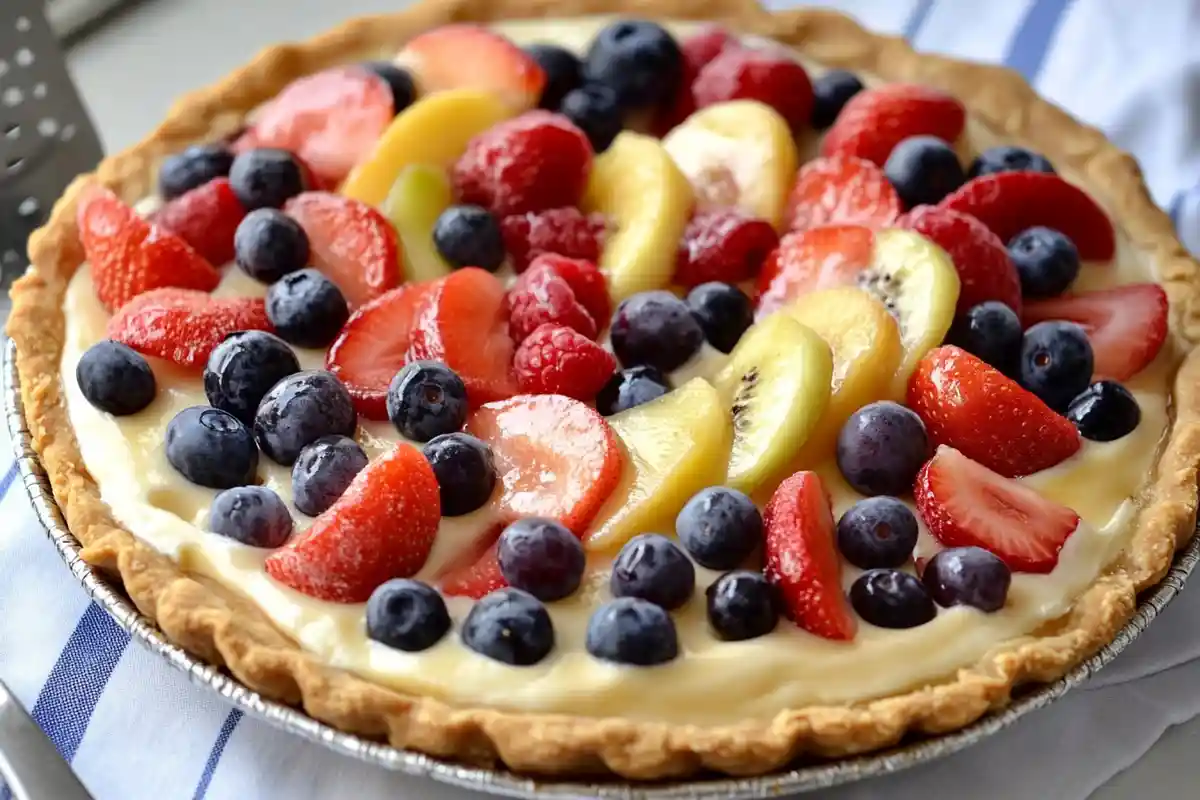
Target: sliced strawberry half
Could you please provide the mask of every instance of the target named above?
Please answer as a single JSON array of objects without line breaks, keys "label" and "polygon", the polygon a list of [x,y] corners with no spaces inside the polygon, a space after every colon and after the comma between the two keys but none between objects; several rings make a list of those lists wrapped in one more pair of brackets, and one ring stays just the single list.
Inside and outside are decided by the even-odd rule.
[{"label": "sliced strawberry half", "polygon": [[821,156],[855,156],[882,166],[895,146],[902,140],[915,135],[932,135],[953,143],[963,131],[966,119],[965,108],[955,97],[928,86],[894,83],[867,89],[858,93],[846,104],[822,140]]},{"label": "sliced strawberry half", "polygon": [[529,109],[537,106],[546,81],[545,72],[534,59],[506,38],[481,26],[466,24],[453,24],[437,27],[411,40],[396,60],[412,69],[423,94],[458,88],[477,88],[498,94],[515,109]]},{"label": "sliced strawberry half", "polygon": [[1015,571],[1044,574],[1053,571],[1058,562],[1059,552],[1079,524],[1079,516],[1070,509],[1043,497],[1027,486],[998,474],[950,447],[941,447],[918,474],[914,490],[918,512],[933,536],[946,547],[978,546],[991,551]]},{"label": "sliced strawberry half", "polygon": [[976,217],[1006,243],[1023,230],[1037,226],[1044,226],[1061,231],[1073,241],[1083,259],[1095,261],[1110,261],[1115,254],[1115,233],[1109,217],[1086,192],[1055,174],[1023,171],[988,174],[974,178],[941,201],[940,206]]},{"label": "sliced strawberry half", "polygon": [[1081,325],[1086,331],[1094,353],[1094,379],[1106,378],[1119,381],[1128,380],[1155,360],[1166,339],[1169,325],[1169,302],[1162,285],[1146,283],[1129,285],[1028,303],[1023,310],[1022,319],[1026,327],[1045,320],[1067,320]]},{"label": "sliced strawberry half", "polygon": [[757,315],[760,319],[785,305],[793,299],[817,290],[853,283],[857,275],[871,263],[874,249],[874,234],[870,229],[862,226],[843,225],[822,227],[785,235],[764,263],[758,279]]},{"label": "sliced strawberry half", "polygon": [[835,528],[829,497],[818,474],[802,470],[783,481],[772,496],[764,511],[766,578],[780,590],[787,616],[808,632],[827,639],[849,641],[855,637],[858,625],[842,588],[840,558],[835,546]]},{"label": "sliced strawberry half", "polygon": [[445,567],[438,575],[437,582],[443,594],[480,599],[495,590],[509,585],[499,569],[497,541],[505,526],[501,525],[494,528]]},{"label": "sliced strawberry half", "polygon": [[858,225],[876,229],[888,226],[896,220],[903,208],[900,198],[880,167],[869,161],[851,156],[816,158],[799,169],[789,197],[786,216],[790,230],[803,230],[833,224]]},{"label": "sliced strawberry half", "polygon": [[919,362],[908,384],[907,403],[923,421],[933,444],[954,447],[968,457],[1007,477],[1031,474],[1058,464],[1077,452],[1081,445],[1080,435],[1072,423],[1049,408],[1042,400],[975,356],[954,346],[943,346],[932,351]]},{"label": "sliced strawberry half", "polygon": [[153,223],[160,225],[180,237],[211,264],[219,266],[230,263],[234,257],[234,235],[246,212],[232,189],[228,178],[222,177],[210,181],[169,201],[150,218]]},{"label": "sliced strawberry half", "polygon": [[302,534],[268,556],[264,564],[270,577],[310,597],[341,603],[365,602],[376,587],[390,579],[414,575],[424,566],[436,537],[441,516],[438,483],[431,467],[419,449],[402,442],[360,471],[343,495]]}]

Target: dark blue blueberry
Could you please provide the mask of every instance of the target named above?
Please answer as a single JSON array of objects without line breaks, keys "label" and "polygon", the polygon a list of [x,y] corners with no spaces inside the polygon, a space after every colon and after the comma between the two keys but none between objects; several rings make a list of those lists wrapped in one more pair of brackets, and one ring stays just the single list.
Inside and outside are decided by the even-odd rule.
[{"label": "dark blue blueberry", "polygon": [[723,353],[730,353],[753,321],[753,305],[748,296],[735,285],[719,282],[709,282],[694,287],[688,294],[685,301],[701,327],[710,345]]},{"label": "dark blue blueberry", "polygon": [[1067,418],[1073,422],[1083,437],[1093,441],[1112,441],[1123,437],[1137,428],[1141,420],[1140,408],[1134,396],[1122,385],[1112,380],[1102,380],[1091,385],[1071,401],[1066,413]]},{"label": "dark blue blueberry", "polygon": [[308,268],[287,275],[269,287],[266,297],[266,313],[280,337],[298,347],[313,348],[324,348],[334,340],[349,318],[348,305],[339,287],[317,269]]},{"label": "dark blue blueberry", "polygon": [[1004,607],[1011,582],[1011,570],[997,555],[978,547],[959,547],[938,551],[926,565],[922,576],[923,582],[929,594],[941,606],[967,605],[989,613]]},{"label": "dark blue blueberry", "polygon": [[486,504],[494,489],[497,477],[492,452],[488,445],[475,437],[464,433],[455,432],[435,437],[423,446],[423,453],[431,465],[439,484],[442,515],[449,517],[460,516],[474,511]]},{"label": "dark blue blueberry", "polygon": [[1072,322],[1048,321],[1035,324],[1024,332],[1019,364],[1018,382],[1025,388],[1035,394],[1056,411],[1066,411],[1072,400],[1086,389],[1091,381],[1094,367],[1094,355],[1088,338],[1082,327]]},{"label": "dark blue blueberry", "polygon": [[678,42],[661,26],[650,21],[628,19],[611,23],[600,31],[590,45],[583,61],[583,74],[585,81],[605,84],[613,89],[622,108],[629,110],[662,106],[673,100],[682,83],[683,57]]},{"label": "dark blue blueberry", "polygon": [[206,396],[211,405],[230,413],[248,425],[252,424],[261,400],[274,385],[284,378],[301,370],[298,359],[289,346],[277,336],[263,331],[252,330],[235,332],[225,337],[212,351],[203,372],[203,383]]},{"label": "dark blue blueberry", "polygon": [[844,70],[831,70],[813,79],[812,83],[814,102],[811,120],[813,128],[817,130],[825,130],[831,126],[847,102],[864,88],[860,79],[852,73]]},{"label": "dark blue blueberry", "polygon": [[262,400],[256,413],[253,426],[254,436],[264,455],[282,465],[291,467],[304,447],[322,437],[333,435],[353,436],[357,425],[357,416],[348,391],[337,378],[327,371],[300,371],[279,381]]},{"label": "dark blue blueberry", "polygon": [[610,416],[651,401],[664,395],[670,391],[669,381],[661,371],[654,367],[642,365],[623,369],[613,375],[597,395],[596,402],[597,409],[603,416]]},{"label": "dark blue blueberry", "polygon": [[320,437],[302,449],[293,466],[291,478],[294,506],[301,512],[310,516],[318,516],[339,499],[359,472],[367,466],[368,459],[361,446],[351,438],[339,435]]},{"label": "dark blue blueberry", "polygon": [[551,619],[544,605],[529,593],[515,588],[504,588],[493,592],[475,603],[463,623],[461,637],[464,645],[475,652],[497,661],[516,666],[528,666],[536,664],[546,657],[554,648],[555,636]]},{"label": "dark blue blueberry", "polygon": [[684,364],[701,348],[705,338],[703,330],[686,303],[668,291],[654,290],[633,295],[620,303],[614,314],[610,331],[610,340],[615,354],[623,366],[651,365],[668,374]]},{"label": "dark blue blueberry", "polygon": [[437,590],[417,580],[400,578],[387,581],[375,589],[368,600],[366,610],[366,628],[368,638],[393,648],[408,652],[418,652],[426,650],[439,642],[451,628],[451,620],[443,597]]},{"label": "dark blue blueberry", "polygon": [[740,566],[763,541],[763,519],[757,507],[749,497],[735,489],[717,486],[701,490],[686,503],[675,519],[676,533],[684,547],[696,562],[706,568],[717,570],[729,570]]},{"label": "dark blue blueberry", "polygon": [[849,595],[852,608],[868,623],[882,628],[901,629],[917,627],[934,619],[937,609],[924,584],[912,574],[893,569],[874,569],[864,573],[852,584]]},{"label": "dark blue blueberry", "polygon": [[271,284],[288,274],[304,268],[308,264],[310,253],[309,239],[303,228],[292,218],[274,208],[261,208],[250,212],[237,227],[234,239],[236,264],[251,277],[263,283]]},{"label": "dark blue blueberry", "polygon": [[139,412],[152,402],[156,394],[156,379],[146,359],[126,345],[109,340],[103,340],[89,348],[81,357],[76,368],[76,379],[81,391],[90,404],[101,410],[117,416],[129,415]]},{"label": "dark blue blueberry", "polygon": [[165,200],[170,200],[207,183],[216,178],[229,175],[235,156],[224,144],[204,144],[191,146],[181,152],[167,157],[163,162],[159,172],[159,192]]},{"label": "dark blue blueberry", "polygon": [[1043,227],[1034,227],[1017,234],[1008,244],[1007,249],[1020,279],[1022,295],[1027,298],[1044,298],[1057,296],[1068,289],[1080,272],[1081,264],[1079,252],[1071,239],[1058,231]]},{"label": "dark blue blueberry", "polygon": [[253,483],[258,463],[258,452],[253,436],[244,424],[228,412],[204,406],[194,406],[180,411],[168,424],[165,435],[165,451],[169,463],[190,482],[210,488],[225,489]]},{"label": "dark blue blueberry", "polygon": [[473,266],[494,272],[505,262],[506,250],[499,221],[487,209],[472,205],[451,206],[439,216],[435,223],[432,235],[435,246],[444,259],[454,268]]},{"label": "dark blue blueberry", "polygon": [[771,632],[777,626],[779,606],[775,587],[770,584],[762,573],[745,570],[739,570],[724,574],[706,590],[708,621],[714,633],[721,639],[727,641],[740,641],[757,638]]},{"label": "dark blue blueberry", "polygon": [[407,108],[415,101],[417,92],[414,80],[411,74],[406,70],[389,61],[372,61],[363,63],[362,67],[381,78],[387,83],[393,98],[394,113],[398,114]]},{"label": "dark blue blueberry", "polygon": [[426,442],[437,436],[462,430],[468,410],[468,402],[465,384],[455,372],[443,363],[432,361],[415,361],[403,367],[392,381],[388,391],[386,404],[388,417],[401,435],[412,441]]},{"label": "dark blue blueberry", "polygon": [[561,46],[545,43],[536,43],[526,47],[525,51],[545,72],[546,82],[541,95],[539,106],[550,111],[557,111],[566,95],[582,84],[582,65],[579,58],[571,51]]},{"label": "dark blue blueberry", "polygon": [[285,502],[271,489],[261,486],[239,486],[222,491],[214,498],[210,511],[210,528],[214,532],[253,547],[266,548],[277,548],[286,543],[293,531],[293,521]]},{"label": "dark blue blueberry", "polygon": [[967,175],[972,178],[982,175],[1004,172],[1030,171],[1054,174],[1055,170],[1049,160],[1043,155],[1018,146],[1001,145],[989,148],[980,153],[972,162]]},{"label": "dark blue blueberry", "polygon": [[501,573],[510,585],[528,592],[540,600],[548,602],[566,598],[577,590],[582,579],[586,563],[586,556],[581,541],[567,528],[554,520],[532,517],[516,521],[505,528],[498,542],[497,556]]},{"label": "dark blue blueberry", "polygon": [[691,598],[695,588],[695,569],[693,563],[675,542],[660,534],[647,533],[635,536],[624,545],[613,563],[610,579],[610,591],[616,597],[637,597],[669,610],[679,608]]},{"label": "dark blue blueberry", "polygon": [[605,84],[589,83],[570,91],[562,100],[560,111],[586,135],[595,153],[600,153],[608,149],[613,141],[623,128],[622,110],[618,102],[616,93]]},{"label": "dark blue blueberry", "polygon": [[844,513],[837,523],[837,540],[838,548],[847,561],[862,569],[902,567],[911,557],[918,537],[918,523],[912,511],[902,502],[894,497],[878,496],[859,501]]},{"label": "dark blue blueberry", "polygon": [[948,335],[947,341],[978,357],[1006,375],[1015,376],[1020,353],[1023,332],[1020,320],[1015,311],[1005,304],[998,301],[985,301],[969,309],[967,313],[957,318]]},{"label": "dark blue blueberry", "polygon": [[884,495],[899,496],[910,492],[917,473],[929,456],[929,441],[924,425],[918,416],[909,409],[891,401],[881,401],[865,406],[852,414],[840,432],[837,447],[837,461],[841,473],[854,489],[867,496]]},{"label": "dark blue blueberry", "polygon": [[670,615],[661,607],[651,602],[635,597],[620,597],[600,606],[589,619],[586,636],[586,649],[594,657],[615,663],[639,666],[649,666],[666,663],[677,657],[679,650],[676,628]]},{"label": "dark blue blueberry", "polygon": [[908,209],[924,204],[935,205],[963,184],[965,180],[963,169],[952,146],[943,140],[933,136],[921,135],[904,139],[894,147],[884,166],[884,173]]},{"label": "dark blue blueberry", "polygon": [[291,198],[306,190],[307,177],[306,170],[288,151],[274,148],[257,148],[240,153],[234,160],[229,175],[231,187],[245,209],[249,211],[265,207],[280,208]]}]

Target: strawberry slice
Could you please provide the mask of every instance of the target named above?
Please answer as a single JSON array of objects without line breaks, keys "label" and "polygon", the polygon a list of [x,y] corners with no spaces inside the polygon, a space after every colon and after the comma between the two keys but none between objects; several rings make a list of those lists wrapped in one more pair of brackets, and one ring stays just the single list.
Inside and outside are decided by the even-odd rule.
[{"label": "strawberry slice", "polygon": [[339,286],[352,310],[402,283],[398,237],[393,225],[375,209],[357,200],[325,192],[304,192],[288,201],[283,209],[301,224],[309,238],[313,264]]},{"label": "strawberry slice", "polygon": [[453,24],[437,27],[411,40],[397,57],[397,62],[411,69],[423,94],[458,88],[484,89],[500,96],[515,109],[522,110],[536,107],[546,82],[545,72],[535,60],[508,39],[481,26],[466,24]]},{"label": "strawberry slice", "polygon": [[965,109],[959,101],[950,95],[928,86],[896,83],[870,88],[860,92],[848,101],[822,140],[821,156],[855,156],[883,166],[895,145],[904,139],[917,135],[932,135],[953,143],[963,131],[966,119]]},{"label": "strawberry slice", "polygon": [[1079,524],[1079,517],[1074,511],[1043,497],[1027,486],[996,473],[952,448],[942,446],[918,473],[914,489],[915,502],[920,516],[934,537],[946,547],[978,546],[990,551],[1001,559],[1014,571],[1049,574],[1056,567],[1061,548]]},{"label": "strawberry slice", "polygon": [[616,436],[602,416],[582,402],[559,395],[521,395],[506,401],[484,405],[471,414],[464,429],[492,446],[499,482],[504,491],[498,502],[503,517],[512,519],[534,516],[556,519],[581,536],[604,502],[615,488],[622,474],[623,460]]},{"label": "strawberry slice", "polygon": [[767,257],[759,276],[758,285],[757,317],[761,319],[799,296],[822,289],[853,283],[857,275],[871,263],[874,247],[874,235],[869,228],[858,226],[844,225],[823,227],[784,235],[778,247]]},{"label": "strawberry slice", "polygon": [[179,236],[211,264],[220,266],[230,263],[234,258],[234,235],[246,212],[233,191],[228,178],[221,177],[210,181],[171,200],[150,217],[151,221]]},{"label": "strawberry slice", "polygon": [[1115,254],[1115,233],[1108,216],[1086,192],[1055,174],[1028,171],[997,173],[976,177],[942,200],[940,206],[977,217],[1005,243],[1024,230],[1038,225],[1059,230],[1073,241],[1083,259],[1094,261],[1110,261]]},{"label": "strawberry slice", "polygon": [[335,602],[348,603],[365,602],[376,587],[392,578],[413,576],[425,564],[434,543],[441,517],[438,483],[431,467],[419,449],[401,442],[359,472],[343,495],[313,522],[311,527],[265,559],[265,569],[272,578],[310,597]]},{"label": "strawberry slice", "polygon": [[808,632],[827,639],[850,642],[856,636],[857,624],[842,588],[840,559],[835,546],[834,523],[829,497],[817,473],[802,471],[783,481],[772,496],[764,511],[765,541],[765,574],[768,580],[779,588],[787,616]]},{"label": "strawberry slice", "polygon": [[966,456],[1007,477],[1026,475],[1054,466],[1077,452],[1081,445],[1080,436],[1072,423],[1049,408],[1042,400],[975,356],[953,346],[943,346],[932,351],[919,362],[908,384],[907,403],[925,423],[932,444],[954,447]]},{"label": "strawberry slice", "polygon": [[350,318],[331,346],[326,357],[326,368],[340,379],[346,387],[359,414],[371,420],[387,420],[386,399],[391,381],[407,361],[412,326],[419,304],[432,287],[429,283],[403,285],[391,290],[360,307]]},{"label": "strawberry slice", "polygon": [[789,229],[795,231],[835,224],[858,225],[876,229],[890,225],[902,213],[901,199],[879,166],[865,160],[849,156],[813,159],[799,170],[789,197],[786,215]]},{"label": "strawberry slice", "polygon": [[77,213],[81,244],[90,267],[96,296],[109,311],[120,307],[133,298],[152,289],[171,287],[210,291],[220,283],[220,273],[181,238],[161,227],[140,217],[107,188],[95,185],[81,193]]},{"label": "strawberry slice", "polygon": [[121,307],[109,321],[108,336],[145,355],[159,357],[191,370],[204,367],[213,348],[230,333],[243,330],[273,330],[261,298],[237,297],[216,298],[203,291],[173,288],[161,288],[142,293]]},{"label": "strawberry slice", "polygon": [[479,599],[495,590],[509,585],[499,569],[497,541],[505,526],[501,525],[496,527],[478,540],[473,547],[469,547],[456,559],[446,566],[436,578],[443,595],[458,596]]},{"label": "strawberry slice", "polygon": [[1087,333],[1094,353],[1094,379],[1126,380],[1137,374],[1155,359],[1166,340],[1169,323],[1169,302],[1164,289],[1159,284],[1143,283],[1027,303],[1021,318],[1026,327],[1045,320],[1067,320],[1081,325]]}]

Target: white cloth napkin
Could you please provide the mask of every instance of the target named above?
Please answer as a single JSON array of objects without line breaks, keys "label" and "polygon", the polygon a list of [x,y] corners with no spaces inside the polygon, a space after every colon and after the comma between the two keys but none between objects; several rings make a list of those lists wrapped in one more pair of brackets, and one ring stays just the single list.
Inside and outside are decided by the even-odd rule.
[{"label": "white cloth napkin", "polygon": [[[123,800],[191,798],[310,798],[336,797],[462,799],[474,794],[393,774],[334,754],[234,711],[135,644],[77,587],[42,534],[6,455],[0,457],[0,672],[98,798]],[[1200,47],[1200,5],[1186,0],[1011,0],[983,3],[966,0],[834,0],[820,4],[843,9],[878,29],[907,35],[919,49],[1008,64],[1024,73],[1047,96],[1103,129],[1140,159],[1156,200],[1172,213],[1186,242],[1200,252]],[[1168,727],[1200,714],[1200,607],[1200,592],[1193,590],[1178,600],[1134,646],[1090,685],[969,751],[902,774],[821,794],[832,800],[876,800],[961,796],[983,800],[1046,797],[1080,800],[1143,754]],[[399,4],[358,0],[338,5],[339,15]]]}]

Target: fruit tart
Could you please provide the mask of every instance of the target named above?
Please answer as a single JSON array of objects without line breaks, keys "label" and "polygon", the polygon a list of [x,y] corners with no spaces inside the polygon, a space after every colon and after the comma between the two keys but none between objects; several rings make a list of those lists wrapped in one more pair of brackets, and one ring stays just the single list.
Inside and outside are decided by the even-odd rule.
[{"label": "fruit tart", "polygon": [[801,755],[844,756],[958,728],[1006,703],[1015,686],[1054,679],[1111,640],[1194,531],[1199,450],[1196,269],[1147,195],[1133,160],[1003,70],[924,55],[827,11],[766,12],[743,0],[444,0],[348,24],[308,43],[272,48],[219,84],[184,98],[150,137],[74,182],[30,244],[32,267],[15,287],[11,322],[26,416],[59,504],[89,563],[112,574],[171,639],[258,691],[344,730],[446,758],[545,774],[615,774],[633,779],[772,772]]}]

